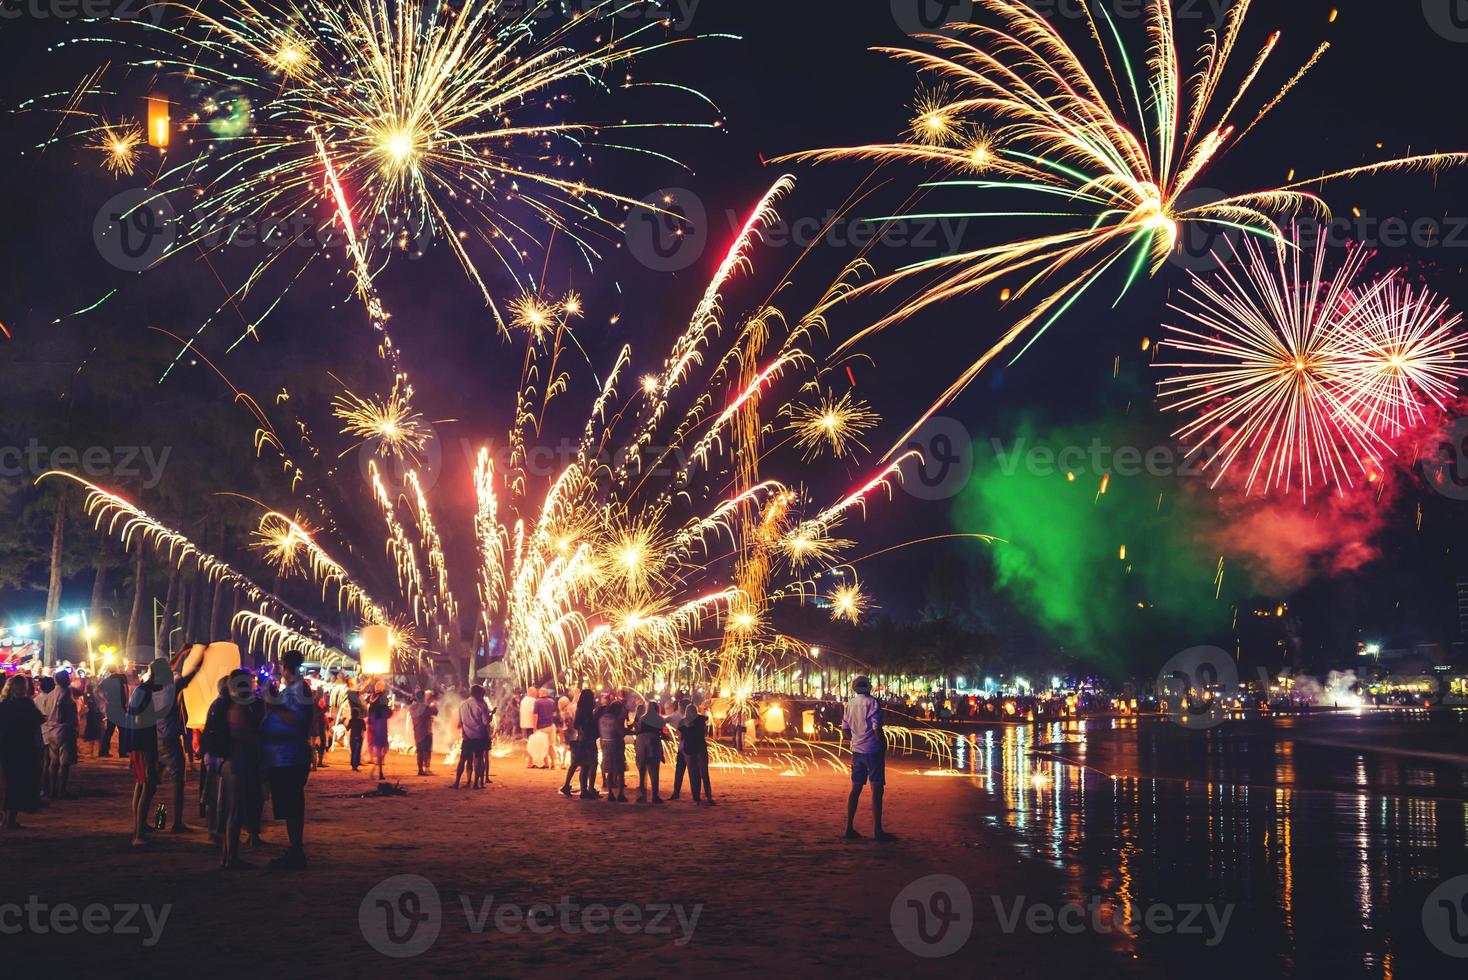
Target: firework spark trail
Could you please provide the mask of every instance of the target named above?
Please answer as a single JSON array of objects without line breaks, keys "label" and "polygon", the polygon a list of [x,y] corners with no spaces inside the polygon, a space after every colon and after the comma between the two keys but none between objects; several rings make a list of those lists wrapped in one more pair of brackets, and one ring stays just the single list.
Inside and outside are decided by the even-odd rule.
[{"label": "firework spark trail", "polygon": [[122,497],[71,473],[52,470],[39,475],[36,482],[51,478],[71,480],[86,491],[84,509],[98,530],[116,537],[127,550],[138,539],[181,569],[187,561],[193,561],[209,582],[227,584],[265,612],[273,612],[277,618],[296,618],[309,625],[319,628],[309,617],[291,608],[221,560],[200,548],[182,534],[161,523]]},{"label": "firework spark trail", "polygon": [[1349,380],[1343,409],[1361,417],[1369,427],[1389,438],[1427,421],[1428,403],[1443,411],[1458,392],[1458,380],[1468,373],[1468,343],[1459,331],[1463,315],[1450,310],[1447,301],[1425,289],[1418,290],[1394,272],[1356,299],[1352,312],[1353,329],[1341,331],[1340,368]]},{"label": "firework spark trail", "polygon": [[1036,295],[1028,309],[936,401],[887,454],[896,453],[925,421],[962,391],[996,356],[1026,337],[1019,356],[1114,266],[1131,255],[1123,294],[1145,269],[1155,274],[1175,246],[1182,224],[1203,224],[1280,240],[1277,217],[1307,211],[1328,215],[1323,201],[1299,188],[1374,173],[1435,169],[1468,162],[1465,153],[1419,155],[1343,170],[1282,186],[1202,202],[1196,190],[1221,156],[1273,110],[1324,52],[1320,48],[1240,131],[1234,115],[1279,44],[1276,32],[1258,53],[1220,112],[1224,81],[1251,3],[1234,3],[1222,34],[1213,33],[1201,53],[1198,73],[1188,78],[1181,67],[1170,0],[1148,0],[1144,13],[1148,46],[1142,85],[1111,14],[1100,5],[1100,20],[1082,4],[1110,86],[1102,84],[1043,14],[1017,0],[977,0],[1002,26],[963,23],[926,39],[934,49],[878,48],[942,83],[919,107],[918,139],[793,154],[785,159],[857,159],[925,165],[941,175],[921,188],[926,191],[1014,192],[1057,208],[902,213],[895,219],[1033,218],[1061,223],[1061,230],[913,263],[861,286],[853,295],[877,292],[925,277],[914,297],[900,301],[892,312],[848,337],[838,353],[927,307],[1001,282],[1013,282],[1012,299]]},{"label": "firework spark trail", "polygon": [[[121,49],[125,66],[155,74],[172,97],[192,109],[184,124],[191,138],[173,140],[175,158],[157,181],[158,193],[186,192],[194,220],[170,251],[175,253],[229,239],[242,217],[298,237],[293,219],[310,215],[320,202],[342,217],[359,291],[395,250],[408,250],[422,238],[445,242],[503,330],[504,319],[473,251],[481,247],[513,278],[516,293],[526,292],[527,269],[557,235],[572,243],[588,265],[600,255],[594,238],[616,239],[623,211],[648,206],[580,177],[594,150],[636,154],[682,166],[670,156],[621,138],[629,130],[722,128],[716,106],[701,93],[682,84],[634,81],[631,68],[656,52],[730,34],[666,35],[664,23],[647,20],[629,30],[618,30],[618,18],[639,5],[631,0],[596,0],[568,16],[551,0],[514,4],[476,0],[453,6],[433,0],[282,0],[278,3],[226,0],[217,14],[187,3],[157,3],[165,19],[94,24],[95,33],[66,43]],[[623,110],[611,121],[577,120],[565,107],[574,92],[626,92],[634,109],[637,94],[654,89],[686,97],[708,121],[640,121]],[[32,103],[58,103],[63,124],[88,97],[104,98],[105,65],[71,91]],[[266,284],[266,273],[287,251],[274,249],[230,294],[230,306]],[[372,318],[385,337],[385,313],[377,306]],[[292,284],[304,273],[314,255],[286,277]]]},{"label": "firework spark trail", "polygon": [[269,617],[247,611],[241,611],[234,616],[232,626],[235,631],[246,636],[248,647],[263,649],[268,656],[277,659],[287,651],[299,652],[306,660],[319,665],[324,670],[335,664],[347,663],[347,659],[341,652],[294,630]]},{"label": "firework spark trail", "polygon": [[1358,479],[1379,477],[1383,459],[1396,453],[1390,441],[1412,421],[1424,419],[1423,400],[1443,405],[1463,372],[1454,362],[1465,341],[1453,331],[1460,318],[1448,317],[1446,304],[1391,277],[1360,286],[1366,250],[1350,249],[1339,269],[1327,272],[1327,248],[1322,238],[1310,256],[1295,238],[1265,246],[1249,240],[1233,254],[1239,270],[1227,265],[1211,279],[1195,276],[1172,309],[1187,318],[1189,326],[1170,325],[1159,347],[1194,355],[1192,360],[1158,361],[1157,368],[1174,372],[1157,385],[1165,409],[1189,416],[1174,434],[1192,444],[1188,454],[1202,456],[1204,467],[1217,467],[1214,487],[1242,460],[1248,465],[1245,492],[1297,489],[1304,500],[1313,487],[1333,484],[1341,494]]}]

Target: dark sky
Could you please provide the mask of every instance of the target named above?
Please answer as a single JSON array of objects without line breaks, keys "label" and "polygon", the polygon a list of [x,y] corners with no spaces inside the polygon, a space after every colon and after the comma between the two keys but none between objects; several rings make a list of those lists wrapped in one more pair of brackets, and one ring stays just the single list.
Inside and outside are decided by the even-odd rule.
[{"label": "dark sky", "polygon": [[[765,161],[784,152],[893,139],[905,128],[915,87],[912,71],[869,48],[907,39],[888,0],[798,4],[785,0],[698,0],[690,9],[692,31],[741,35],[676,48],[638,68],[639,79],[675,79],[708,93],[728,120],[725,131],[655,130],[645,142],[688,163],[691,174],[645,158],[598,153],[591,170],[596,182],[638,198],[672,186],[690,190],[706,207],[709,247],[688,270],[671,274],[647,270],[625,249],[612,249],[593,278],[564,250],[552,253],[547,285],[582,290],[592,311],[580,335],[599,366],[629,337],[647,357],[682,327],[739,218],[781,172],[795,173],[800,183],[781,211],[790,221],[835,209],[871,171],[864,164],[770,166]],[[1259,105],[1324,40],[1333,48],[1283,105],[1209,175],[1209,185],[1232,191],[1279,184],[1292,167],[1302,176],[1411,152],[1468,148],[1460,91],[1468,28],[1456,29],[1441,4],[1258,0],[1238,56],[1241,65],[1274,28],[1285,32],[1281,45],[1246,105]],[[0,344],[0,380],[13,389],[61,384],[97,331],[135,343],[140,356],[164,362],[172,350],[148,325],[190,332],[224,296],[209,269],[180,260],[140,277],[119,274],[97,258],[91,227],[99,206],[122,186],[97,170],[94,158],[72,146],[27,153],[54,125],[54,117],[5,114],[5,263],[0,272],[0,319],[15,337]],[[1151,382],[1138,341],[1156,336],[1169,292],[1184,282],[1182,269],[1169,265],[1112,310],[1115,289],[1079,306],[1014,366],[989,371],[949,409],[983,449],[990,437],[1007,439],[1022,414],[1066,426],[1133,410],[1142,425],[1167,434],[1146,393]],[[458,421],[439,427],[452,456],[461,438],[476,442],[503,430],[519,351],[496,338],[492,323],[441,244],[421,261],[396,263],[380,282],[425,415]],[[995,299],[983,296],[955,302],[893,330],[867,348],[874,362],[856,368],[857,388],[888,417],[870,444],[885,446],[1006,324]],[[240,322],[225,311],[200,346],[240,383],[262,394],[284,379],[326,363],[350,378],[367,360],[362,318],[337,281],[324,275],[297,288],[260,330],[260,340],[223,355]],[[11,16],[0,22],[0,76],[7,110],[29,95],[67,89],[94,63],[94,56],[56,43],[88,32],[83,25],[27,15],[38,0],[0,0]],[[1464,174],[1375,177],[1331,186],[1323,194],[1338,214],[1446,220],[1463,213]],[[917,548],[864,570],[880,603],[897,616],[917,609],[933,562],[955,562],[983,578],[974,544]],[[872,547],[951,529],[948,500],[922,501],[898,492],[898,506],[877,506],[862,537]],[[1462,251],[1435,241],[1431,247],[1383,248],[1383,265],[1409,265],[1463,306]],[[1451,562],[1428,568],[1415,551],[1377,566],[1377,594],[1402,588],[1444,589]],[[1178,0],[1183,50],[1193,49],[1214,17],[1216,0]],[[208,412],[231,412],[221,386],[197,366],[164,383],[198,392]],[[894,206],[922,174],[898,171],[871,200],[868,215]],[[873,260],[884,271],[935,253],[922,244],[874,250]],[[1001,240],[1030,226],[1002,221],[966,228],[964,244]],[[827,277],[851,256],[848,251],[821,245],[812,266]],[[1078,49],[1088,43],[1072,2],[1053,4]],[[797,254],[778,246],[755,256],[761,271],[773,276]],[[1135,0],[1121,0],[1121,27],[1135,46],[1142,44]],[[50,325],[116,286],[120,294],[96,314]],[[444,479],[467,485],[450,461]],[[1121,384],[1113,379],[1113,358],[1123,357]],[[1468,248],[1468,230],[1459,230],[1456,248]],[[694,115],[696,103],[669,101]],[[1361,616],[1390,619],[1386,608]]]}]

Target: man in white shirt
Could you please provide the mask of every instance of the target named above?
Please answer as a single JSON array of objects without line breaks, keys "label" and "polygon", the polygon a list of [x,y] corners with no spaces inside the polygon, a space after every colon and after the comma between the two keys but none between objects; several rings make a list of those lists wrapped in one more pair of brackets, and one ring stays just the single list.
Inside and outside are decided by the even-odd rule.
[{"label": "man in white shirt", "polygon": [[863,786],[871,784],[875,839],[882,841],[896,840],[896,836],[885,831],[882,824],[883,800],[885,781],[885,743],[880,703],[872,696],[870,678],[859,676],[852,681],[852,695],[846,705],[842,728],[851,735],[852,762],[851,767],[852,787],[848,799],[845,838],[860,839],[862,835],[854,829],[854,821]]},{"label": "man in white shirt", "polygon": [[536,730],[536,703],[539,693],[535,687],[529,687],[519,706],[519,715],[520,727],[526,740],[526,750],[527,768],[532,768],[536,765],[529,753],[530,739]]}]

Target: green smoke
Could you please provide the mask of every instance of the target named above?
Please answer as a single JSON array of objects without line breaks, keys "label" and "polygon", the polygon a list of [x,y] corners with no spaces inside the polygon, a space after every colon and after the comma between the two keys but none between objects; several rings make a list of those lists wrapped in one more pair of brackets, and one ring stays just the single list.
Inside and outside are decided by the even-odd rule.
[{"label": "green smoke", "polygon": [[[992,550],[997,586],[1060,645],[1064,653],[1114,676],[1125,676],[1190,645],[1217,641],[1230,624],[1235,596],[1245,594],[1247,584],[1234,569],[1226,568],[1221,596],[1217,579],[1219,555],[1215,519],[1200,494],[1202,477],[1176,473],[1185,463],[1166,448],[1166,441],[1129,433],[1121,424],[1101,422],[1043,431],[1028,419],[1002,444],[976,443],[974,476],[953,507],[953,519],[962,530],[990,532],[1006,540]],[[1110,473],[1104,493],[1100,492],[1105,473]]]}]

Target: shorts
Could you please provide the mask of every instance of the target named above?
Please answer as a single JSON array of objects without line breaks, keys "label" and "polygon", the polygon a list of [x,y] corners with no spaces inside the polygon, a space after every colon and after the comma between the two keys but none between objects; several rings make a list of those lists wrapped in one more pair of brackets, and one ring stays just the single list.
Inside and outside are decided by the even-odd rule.
[{"label": "shorts", "polygon": [[864,785],[868,783],[875,787],[883,786],[885,782],[885,751],[867,753],[853,753],[851,767],[851,778],[854,785]]},{"label": "shorts", "polygon": [[185,765],[182,741],[179,737],[164,737],[160,736],[158,740],[157,761],[160,777],[167,776],[177,780],[183,780],[185,773]]},{"label": "shorts", "polygon": [[308,776],[308,765],[283,767],[271,767],[266,770],[268,783],[271,791],[272,806],[275,819],[282,820],[304,816],[305,808],[305,788]]},{"label": "shorts", "polygon": [[655,735],[637,735],[634,745],[634,755],[638,765],[645,768],[659,766],[663,759],[663,752],[661,736]]},{"label": "shorts", "polygon": [[467,755],[478,752],[487,752],[490,747],[490,737],[467,737],[462,739],[461,751],[461,755]]},{"label": "shorts", "polygon": [[607,774],[621,774],[626,772],[625,746],[622,739],[600,739],[600,743],[603,769]]},{"label": "shorts", "polygon": [[130,755],[130,765],[137,785],[156,785],[159,779],[159,763],[157,751],[132,751]]},{"label": "shorts", "polygon": [[54,739],[48,738],[46,742],[46,756],[49,764],[70,765],[77,763],[77,745],[74,737],[62,737]]}]

